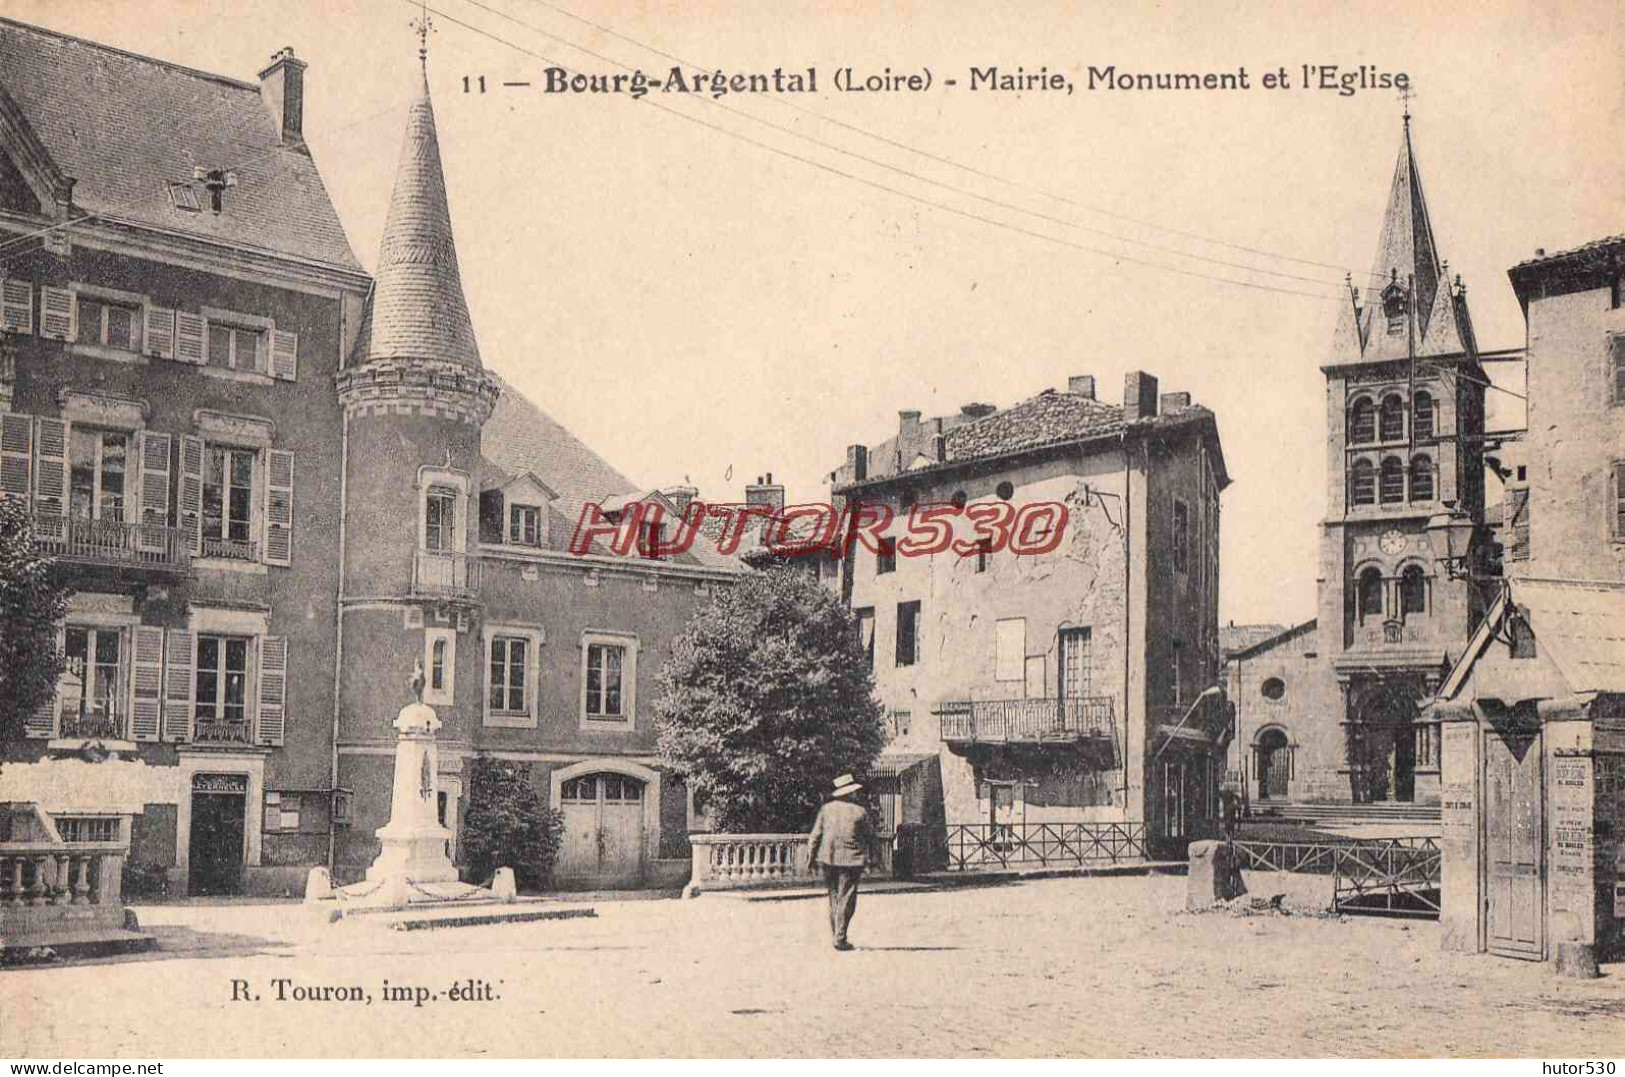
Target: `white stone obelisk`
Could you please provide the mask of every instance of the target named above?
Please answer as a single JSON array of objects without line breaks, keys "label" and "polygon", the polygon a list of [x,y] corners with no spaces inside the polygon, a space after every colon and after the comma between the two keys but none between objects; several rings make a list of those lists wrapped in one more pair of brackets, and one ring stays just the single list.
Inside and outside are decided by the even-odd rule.
[{"label": "white stone obelisk", "polygon": [[379,893],[390,904],[404,906],[412,883],[455,883],[458,873],[445,851],[454,834],[440,823],[438,815],[438,759],[437,732],[441,725],[435,710],[421,701],[425,675],[419,662],[412,683],[415,701],[403,707],[393,725],[398,730],[390,821],[375,832],[383,848],[365,875],[368,882],[382,882]]}]

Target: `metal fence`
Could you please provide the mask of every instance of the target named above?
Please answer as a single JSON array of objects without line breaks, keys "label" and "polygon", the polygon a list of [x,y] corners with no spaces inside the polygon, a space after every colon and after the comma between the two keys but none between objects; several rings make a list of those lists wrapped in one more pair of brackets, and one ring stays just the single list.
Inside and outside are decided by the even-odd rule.
[{"label": "metal fence", "polygon": [[947,824],[947,870],[954,871],[1017,867],[1053,867],[1107,865],[1146,859],[1146,834],[1143,822],[1093,823]]},{"label": "metal fence", "polygon": [[1371,912],[1437,918],[1440,912],[1441,856],[1435,837],[1397,837],[1393,838],[1332,840],[1313,842],[1278,842],[1238,841],[1234,843],[1241,869],[1333,875],[1333,908],[1341,912]]}]

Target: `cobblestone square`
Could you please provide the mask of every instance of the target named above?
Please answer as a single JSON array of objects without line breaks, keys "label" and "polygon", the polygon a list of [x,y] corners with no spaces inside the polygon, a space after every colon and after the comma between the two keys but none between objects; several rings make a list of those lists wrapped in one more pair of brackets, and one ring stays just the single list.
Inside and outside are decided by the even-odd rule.
[{"label": "cobblestone square", "polygon": [[1183,913],[1184,879],[1153,877],[1048,880],[936,892],[870,895],[860,902],[850,954],[831,951],[822,901],[749,901],[712,895],[691,901],[598,901],[596,919],[400,933],[357,922],[317,926],[295,905],[170,906],[141,909],[144,926],[162,939],[157,953],[91,964],[12,970],[0,975],[0,1053],[15,1057],[368,1056],[1290,1056],[1490,1056],[1601,1057],[1620,1053],[1625,1025],[1625,968],[1610,965],[1600,981],[1561,981],[1545,965],[1442,953],[1435,922]]}]

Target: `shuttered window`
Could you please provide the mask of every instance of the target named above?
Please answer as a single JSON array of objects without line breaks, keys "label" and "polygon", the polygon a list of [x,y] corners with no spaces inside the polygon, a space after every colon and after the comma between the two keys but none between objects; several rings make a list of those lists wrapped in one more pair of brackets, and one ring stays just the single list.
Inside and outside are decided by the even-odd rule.
[{"label": "shuttered window", "polygon": [[1362,444],[1374,441],[1376,434],[1376,411],[1372,401],[1368,398],[1362,396],[1353,403],[1351,410],[1349,439],[1352,444]]},{"label": "shuttered window", "polygon": [[1387,457],[1381,463],[1379,493],[1381,503],[1390,504],[1403,502],[1405,497],[1405,465],[1396,457]]},{"label": "shuttered window", "polygon": [[283,450],[268,450],[266,454],[267,488],[265,503],[265,538],[267,563],[286,566],[291,563],[293,520],[294,453]]},{"label": "shuttered window", "polygon": [[1613,495],[1612,514],[1612,536],[1617,541],[1625,541],[1625,460],[1613,462],[1611,487]]},{"label": "shuttered window", "polygon": [[160,723],[163,688],[163,653],[164,629],[148,626],[138,626],[133,629],[132,664],[132,707],[130,727],[130,738],[137,741],[157,741],[160,736]]},{"label": "shuttered window", "polygon": [[1374,465],[1367,459],[1356,459],[1351,466],[1350,477],[1350,501],[1354,506],[1375,504],[1376,486]]},{"label": "shuttered window", "polygon": [[1609,337],[1609,347],[1611,382],[1611,403],[1615,406],[1625,406],[1625,333],[1616,333]]},{"label": "shuttered window", "polygon": [[261,746],[272,747],[284,745],[286,724],[286,703],[285,699],[288,651],[287,639],[283,637],[268,636],[261,638],[258,692],[258,742]]},{"label": "shuttered window", "polygon": [[70,429],[66,421],[41,417],[37,421],[35,436],[34,489],[36,512],[42,515],[66,515],[68,502],[68,449]]},{"label": "shuttered window", "polygon": [[175,336],[176,314],[174,310],[148,306],[145,311],[145,338],[146,350],[148,354],[167,359],[174,359],[176,355],[176,341]]},{"label": "shuttered window", "polygon": [[1411,460],[1410,500],[1414,502],[1424,502],[1433,500],[1435,495],[1434,472],[1431,459],[1425,455],[1419,455]]},{"label": "shuttered window", "polygon": [[163,736],[166,741],[183,742],[191,740],[193,710],[195,638],[191,632],[171,629],[166,632],[166,643],[163,718]]},{"label": "shuttered window", "polygon": [[279,380],[295,381],[297,376],[298,333],[281,330],[273,330],[271,334],[271,374]]},{"label": "shuttered window", "polygon": [[29,495],[34,422],[30,415],[9,412],[0,415],[0,495],[11,495],[25,498]]},{"label": "shuttered window", "polygon": [[30,281],[12,278],[7,278],[0,282],[0,324],[18,333],[30,335],[33,331],[33,289]]},{"label": "shuttered window", "polygon": [[205,342],[207,323],[201,315],[177,311],[175,317],[175,358],[183,362],[203,364],[205,356]]},{"label": "shuttered window", "polygon": [[203,517],[203,487],[205,448],[202,439],[194,436],[181,436],[180,441],[179,461],[180,467],[177,514],[183,541],[195,555],[201,553]]},{"label": "shuttered window", "polygon": [[1527,561],[1531,556],[1530,515],[1530,492],[1528,487],[1509,491],[1507,502],[1510,515],[1510,524],[1512,536],[1511,559],[1515,561]]},{"label": "shuttered window", "polygon": [[66,288],[41,287],[40,335],[45,338],[66,341],[77,339],[77,310],[74,293]]}]

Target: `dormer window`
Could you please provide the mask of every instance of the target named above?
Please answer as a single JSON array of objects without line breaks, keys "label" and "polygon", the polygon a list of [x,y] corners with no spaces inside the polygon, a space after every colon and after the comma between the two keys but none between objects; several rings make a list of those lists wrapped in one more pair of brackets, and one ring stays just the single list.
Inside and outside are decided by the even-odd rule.
[{"label": "dormer window", "polygon": [[1383,311],[1389,335],[1400,335],[1405,333],[1407,324],[1406,313],[1406,290],[1398,281],[1396,276],[1383,291],[1382,296]]},{"label": "dormer window", "polygon": [[528,546],[539,546],[541,539],[540,519],[541,509],[535,506],[517,504],[510,506],[507,539],[508,544]]}]

